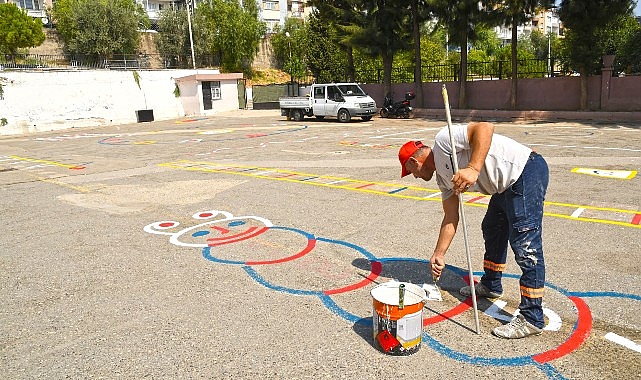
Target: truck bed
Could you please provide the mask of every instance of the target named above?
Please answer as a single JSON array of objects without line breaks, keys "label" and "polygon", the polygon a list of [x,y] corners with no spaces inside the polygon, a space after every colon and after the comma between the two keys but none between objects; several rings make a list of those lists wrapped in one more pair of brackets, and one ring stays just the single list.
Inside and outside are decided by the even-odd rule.
[{"label": "truck bed", "polygon": [[309,97],[305,96],[296,96],[292,97],[280,97],[279,102],[280,108],[306,108],[310,107]]}]

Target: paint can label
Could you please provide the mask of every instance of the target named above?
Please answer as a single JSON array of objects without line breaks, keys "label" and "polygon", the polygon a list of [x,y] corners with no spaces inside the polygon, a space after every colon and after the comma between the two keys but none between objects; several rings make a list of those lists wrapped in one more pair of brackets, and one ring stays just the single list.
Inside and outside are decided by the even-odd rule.
[{"label": "paint can label", "polygon": [[373,335],[375,343],[383,352],[393,355],[409,355],[419,350],[422,338],[422,309],[414,313],[408,314],[397,320],[389,319],[377,313],[374,307],[373,318]]}]

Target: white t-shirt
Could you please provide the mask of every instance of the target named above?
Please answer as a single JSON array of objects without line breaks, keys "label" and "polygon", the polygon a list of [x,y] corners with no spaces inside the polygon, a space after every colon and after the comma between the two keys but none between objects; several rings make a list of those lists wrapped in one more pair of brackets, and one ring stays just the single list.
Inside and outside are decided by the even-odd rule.
[{"label": "white t-shirt", "polygon": [[[498,134],[493,134],[490,148],[475,185],[468,190],[475,191],[490,195],[497,193],[501,193],[518,180],[520,176],[532,150],[512,139]],[[436,171],[436,180],[444,200],[454,194],[452,181],[453,173],[453,162],[451,156],[451,146],[448,128],[446,126],[437,133],[433,148]],[[452,128],[459,169],[465,168],[469,165],[471,154],[471,149],[468,137],[468,125],[454,124]]]}]

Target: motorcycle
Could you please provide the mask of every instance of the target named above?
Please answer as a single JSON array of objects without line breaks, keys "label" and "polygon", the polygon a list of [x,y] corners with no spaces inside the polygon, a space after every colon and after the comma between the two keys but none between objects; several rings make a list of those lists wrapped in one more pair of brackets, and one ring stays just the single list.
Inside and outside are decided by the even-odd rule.
[{"label": "motorcycle", "polygon": [[404,100],[400,101],[394,102],[392,97],[389,92],[385,97],[383,106],[380,111],[380,116],[384,118],[401,117],[405,118],[409,118],[412,110],[412,108],[410,104],[410,100],[414,100],[415,96],[414,92],[410,91],[405,93]]}]

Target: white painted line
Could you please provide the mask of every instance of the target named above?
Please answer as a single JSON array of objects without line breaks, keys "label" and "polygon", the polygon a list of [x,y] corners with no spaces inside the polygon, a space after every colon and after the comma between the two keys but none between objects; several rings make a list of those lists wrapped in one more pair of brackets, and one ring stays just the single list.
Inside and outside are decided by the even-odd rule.
[{"label": "white painted line", "polygon": [[571,217],[576,218],[578,218],[585,210],[585,208],[577,208],[571,215]]},{"label": "white painted line", "polygon": [[559,315],[550,309],[546,308],[543,308],[543,311],[544,315],[548,317],[548,323],[544,328],[544,330],[551,331],[559,331],[562,325],[562,321]]},{"label": "white painted line", "polygon": [[634,351],[641,353],[641,344],[636,343],[633,341],[624,337],[623,337],[611,332],[609,332],[603,337],[606,339],[623,346]]},{"label": "white painted line", "polygon": [[330,185],[339,183],[346,182],[346,180],[335,180],[337,181],[333,181],[325,183],[326,185]]},{"label": "white painted line", "polygon": [[[493,301],[492,305],[485,310],[484,313],[489,316],[497,320],[508,322],[510,322],[515,316],[519,314],[519,309],[517,309],[513,315],[503,309],[507,304],[508,302],[498,299]],[[548,318],[548,324],[542,329],[549,331],[559,331],[562,325],[562,321],[559,315],[555,312],[547,308],[543,308],[543,312]],[[504,311],[504,313],[500,312]]]},{"label": "white painted line", "polygon": [[433,198],[441,195],[442,193],[440,192],[438,192],[424,197],[422,198]]},{"label": "white painted line", "polygon": [[257,176],[273,173],[276,171],[273,170],[268,170],[270,171],[265,171],[253,173],[252,175]]}]

